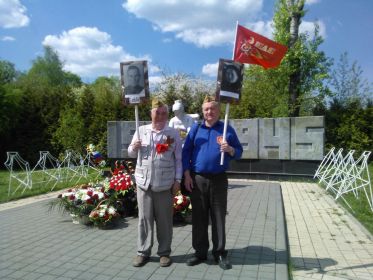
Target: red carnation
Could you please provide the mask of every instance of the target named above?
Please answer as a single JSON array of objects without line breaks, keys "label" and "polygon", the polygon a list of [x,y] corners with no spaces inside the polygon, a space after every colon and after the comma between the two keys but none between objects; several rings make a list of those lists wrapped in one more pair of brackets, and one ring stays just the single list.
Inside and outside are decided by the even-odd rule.
[{"label": "red carnation", "polygon": [[156,146],[156,152],[159,154],[166,152],[168,149],[168,144],[162,144],[158,143]]}]

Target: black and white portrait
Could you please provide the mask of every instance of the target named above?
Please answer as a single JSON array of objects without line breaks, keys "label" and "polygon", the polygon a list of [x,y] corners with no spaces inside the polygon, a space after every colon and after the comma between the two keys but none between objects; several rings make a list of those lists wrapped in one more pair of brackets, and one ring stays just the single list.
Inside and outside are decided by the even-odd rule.
[{"label": "black and white portrait", "polygon": [[121,72],[121,79],[123,92],[122,97],[123,95],[123,100],[125,104],[137,104],[143,101],[148,98],[149,94],[148,78],[147,61],[130,61],[128,62],[124,62],[120,64]]},{"label": "black and white portrait", "polygon": [[141,81],[142,76],[140,70],[139,66],[134,65],[130,65],[127,69],[126,74],[126,80],[125,78],[126,84],[125,91],[127,95],[137,94],[141,94],[144,90],[143,81]]},{"label": "black and white portrait", "polygon": [[219,62],[218,77],[217,90],[216,94],[221,102],[226,102],[230,103],[233,102],[237,103],[239,101],[241,92],[242,85],[243,71],[243,64],[229,60],[224,59],[220,59]]}]

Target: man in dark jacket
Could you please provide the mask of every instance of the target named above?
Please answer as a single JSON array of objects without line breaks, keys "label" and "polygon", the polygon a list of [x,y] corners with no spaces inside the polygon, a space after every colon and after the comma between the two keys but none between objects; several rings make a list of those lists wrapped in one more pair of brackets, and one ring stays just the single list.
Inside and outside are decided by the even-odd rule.
[{"label": "man in dark jacket", "polygon": [[[230,160],[240,158],[243,150],[238,138],[233,128],[228,125],[226,136],[226,141],[223,141],[224,122],[219,121],[220,109],[220,105],[211,97],[206,97],[202,106],[204,119],[201,125],[195,124],[191,129],[185,141],[182,154],[182,158],[184,174],[184,182],[186,190],[191,192],[192,212],[192,243],[195,253],[193,257],[187,260],[187,265],[192,266],[200,263],[207,259],[207,254],[209,246],[208,233],[209,216],[210,214],[212,225],[212,253],[215,260],[222,269],[229,269],[231,266],[227,258],[227,252],[225,248],[226,239],[225,232],[225,220],[227,209],[227,195],[228,181],[226,173]],[[225,152],[224,162],[221,166],[220,161],[221,152]]]}]

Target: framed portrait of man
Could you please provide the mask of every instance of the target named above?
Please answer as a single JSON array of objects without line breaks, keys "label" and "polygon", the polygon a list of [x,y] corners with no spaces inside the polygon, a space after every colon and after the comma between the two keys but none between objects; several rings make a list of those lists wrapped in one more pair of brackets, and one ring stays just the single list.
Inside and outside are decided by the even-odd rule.
[{"label": "framed portrait of man", "polygon": [[243,64],[232,60],[220,59],[219,64],[217,80],[216,96],[219,101],[223,103],[238,103],[240,99],[241,95],[242,82],[243,78]]},{"label": "framed portrait of man", "polygon": [[149,99],[149,89],[148,72],[147,61],[128,61],[126,62],[121,62],[120,65],[121,78],[122,94],[122,102],[125,104],[139,104],[145,102]]}]

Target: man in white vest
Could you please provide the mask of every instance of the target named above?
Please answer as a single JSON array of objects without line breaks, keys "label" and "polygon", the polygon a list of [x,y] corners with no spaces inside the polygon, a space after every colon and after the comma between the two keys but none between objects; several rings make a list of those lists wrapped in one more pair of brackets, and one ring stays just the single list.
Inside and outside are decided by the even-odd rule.
[{"label": "man in white vest", "polygon": [[128,149],[128,153],[130,157],[138,157],[135,171],[135,175],[137,187],[137,196],[139,215],[137,251],[137,255],[133,262],[133,266],[137,267],[142,266],[148,262],[150,257],[153,244],[154,228],[154,221],[156,224],[156,234],[159,245],[157,253],[160,257],[160,267],[168,267],[172,262],[170,257],[173,227],[173,197],[180,189],[180,185],[182,174],[182,169],[181,154],[182,146],[178,131],[175,129],[167,126],[168,114],[168,107],[155,98],[152,103],[151,115],[152,123],[139,127],[139,137],[136,132]]}]

